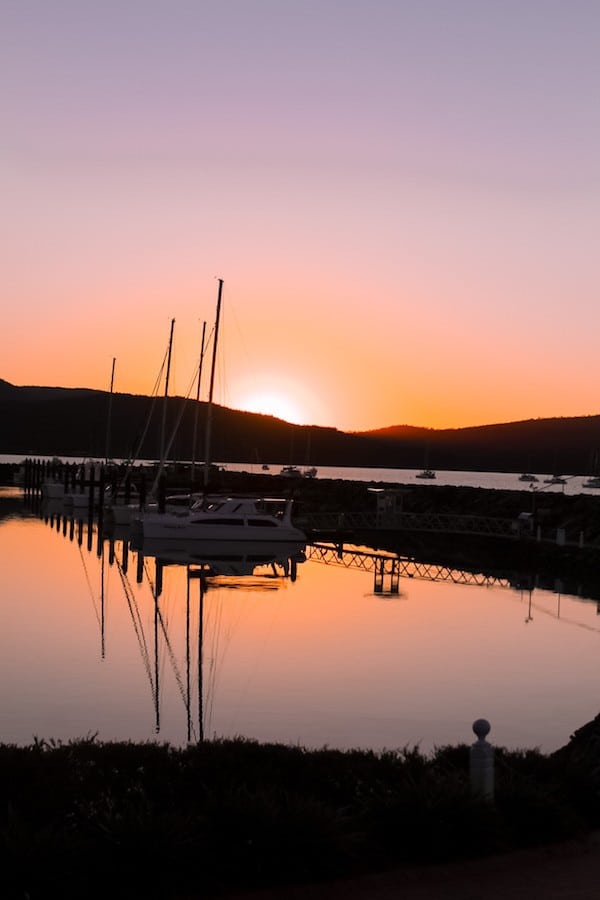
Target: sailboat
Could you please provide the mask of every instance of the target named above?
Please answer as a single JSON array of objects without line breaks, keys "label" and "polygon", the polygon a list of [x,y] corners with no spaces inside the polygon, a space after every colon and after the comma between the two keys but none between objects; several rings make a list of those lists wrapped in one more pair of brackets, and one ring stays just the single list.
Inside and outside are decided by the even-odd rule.
[{"label": "sailboat", "polygon": [[307,440],[306,462],[306,466],[302,470],[302,476],[306,478],[314,478],[317,476],[318,472],[317,468],[310,463],[311,447],[311,429],[309,426]]},{"label": "sailboat", "polygon": [[[85,460],[81,465],[76,482],[72,484],[70,491],[60,490],[55,483],[46,491],[46,496],[56,498],[62,497],[65,508],[81,509],[89,507],[91,499],[98,506],[102,506],[107,498],[99,496],[95,498],[89,495],[94,489],[92,482],[95,468],[93,460]],[[116,358],[112,358],[112,362],[105,439],[105,468],[107,472],[111,462],[109,458],[112,420],[112,405],[113,399]]]},{"label": "sailboat", "polygon": [[208,495],[208,489],[211,461],[212,416],[214,385],[223,285],[223,280],[219,279],[205,439],[204,480],[204,494],[187,509],[172,511],[143,511],[133,516],[132,525],[133,532],[145,539],[162,540],[233,541],[275,542],[306,541],[306,535],[291,522],[292,500],[269,500],[252,497],[222,497]]},{"label": "sailboat", "polygon": [[549,478],[545,478],[544,481],[545,484],[554,485],[564,485],[567,483],[565,478],[561,475],[559,473],[557,466],[557,455],[555,452],[554,457],[553,474]]},{"label": "sailboat", "polygon": [[158,467],[150,493],[151,500],[146,502],[144,497],[138,495],[138,502],[129,502],[129,492],[125,491],[125,497],[119,488],[115,494],[109,493],[106,499],[106,512],[105,523],[107,527],[111,527],[129,524],[134,514],[140,510],[141,506],[158,507],[155,498],[158,485],[164,469],[167,450],[165,445],[166,427],[166,420],[173,339],[175,319],[171,320],[167,354],[160,443],[160,457]]},{"label": "sailboat", "polygon": [[430,448],[426,447],[425,452],[425,467],[419,472],[414,476],[419,479],[425,479],[429,480],[437,478],[435,471],[428,466],[429,449]]},{"label": "sailboat", "polygon": [[585,488],[594,489],[600,489],[600,453],[597,449],[593,455],[592,466],[592,475],[581,485]]},{"label": "sailboat", "polygon": [[270,468],[269,464],[265,463],[261,464],[259,455],[258,448],[254,448],[254,451],[257,465],[261,466],[262,471],[268,471]]},{"label": "sailboat", "polygon": [[[203,472],[203,484],[205,493],[207,488],[211,469],[210,453],[212,433],[212,416],[214,385],[223,287],[223,280],[219,279],[214,331],[210,381],[205,432],[205,442]],[[174,502],[169,510],[166,504],[162,512],[155,508],[135,511],[130,519],[134,531],[137,535],[144,533],[144,521],[150,521],[151,516],[158,517],[158,521],[165,523],[164,516],[169,514],[181,516],[188,512],[192,504],[202,499],[199,495],[191,495],[178,502]],[[204,352],[204,339],[205,333],[203,329],[200,365],[198,374],[197,399],[199,399],[201,369]],[[194,438],[192,474],[193,479],[195,468],[195,451],[196,431],[194,431]]]}]

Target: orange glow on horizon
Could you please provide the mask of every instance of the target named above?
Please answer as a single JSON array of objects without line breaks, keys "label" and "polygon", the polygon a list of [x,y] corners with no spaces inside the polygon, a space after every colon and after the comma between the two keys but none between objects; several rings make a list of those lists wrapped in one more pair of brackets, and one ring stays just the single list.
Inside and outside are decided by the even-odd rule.
[{"label": "orange glow on horizon", "polygon": [[290,376],[289,372],[282,369],[256,371],[249,377],[241,370],[233,379],[226,399],[217,401],[236,409],[275,417],[291,424],[302,425],[318,424],[323,425],[331,425],[331,414],[325,403],[309,385],[308,380]]},{"label": "orange glow on horizon", "polygon": [[306,420],[306,416],[301,413],[298,407],[284,395],[273,391],[274,392],[251,395],[241,401],[242,407],[244,411],[257,413],[275,417],[289,423],[298,424],[304,424]]}]

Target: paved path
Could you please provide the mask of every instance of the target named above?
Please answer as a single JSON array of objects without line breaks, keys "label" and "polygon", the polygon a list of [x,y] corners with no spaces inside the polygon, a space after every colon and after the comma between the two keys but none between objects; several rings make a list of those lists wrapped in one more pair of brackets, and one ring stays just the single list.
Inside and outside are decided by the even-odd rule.
[{"label": "paved path", "polygon": [[424,867],[412,867],[387,873],[381,873],[333,883],[266,890],[243,895],[243,900],[600,900],[600,834],[595,834],[584,841],[567,843],[545,848],[522,851],[475,861]]}]

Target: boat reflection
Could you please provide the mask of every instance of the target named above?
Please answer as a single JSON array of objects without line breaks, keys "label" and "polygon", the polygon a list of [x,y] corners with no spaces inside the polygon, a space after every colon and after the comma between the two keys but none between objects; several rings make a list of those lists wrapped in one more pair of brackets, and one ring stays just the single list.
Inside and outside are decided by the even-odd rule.
[{"label": "boat reflection", "polygon": [[112,526],[105,531],[96,516],[91,520],[85,512],[66,509],[59,499],[46,501],[38,511],[50,525],[81,544],[87,534],[88,550],[92,548],[92,531],[96,529],[98,546],[105,540],[113,547],[117,544],[137,552],[139,559],[154,558],[161,565],[204,566],[206,578],[222,576],[248,578],[262,566],[264,578],[277,572],[279,576],[293,581],[297,575],[297,566],[307,557],[331,565],[365,569],[374,572],[374,594],[398,593],[400,579],[404,578],[503,587],[519,592],[524,584],[555,593],[566,593],[582,600],[591,600],[597,603],[600,616],[600,579],[596,572],[564,572],[554,566],[547,572],[544,567],[506,568],[499,566],[480,566],[475,555],[471,565],[454,566],[447,563],[420,561],[418,557],[401,555],[366,547],[321,543],[303,544],[299,543],[239,542],[215,542],[180,539],[161,542],[157,539],[134,538],[128,525]]},{"label": "boat reflection", "polygon": [[267,541],[217,541],[171,540],[167,542],[149,539],[132,540],[130,542],[131,549],[135,550],[146,558],[153,557],[158,564],[200,567],[205,578],[217,576],[244,577],[258,574],[285,577],[295,582],[297,575],[297,566],[306,560],[305,550],[307,545],[300,543],[271,543]]},{"label": "boat reflection", "polygon": [[[102,519],[65,506],[61,498],[49,498],[40,507],[41,516],[53,530],[98,560],[99,589],[94,588],[86,554],[80,554],[94,604],[100,635],[100,655],[103,660],[108,656],[107,627],[107,595],[108,573],[111,568],[117,571],[121,597],[125,604],[148,683],[153,707],[155,735],[161,734],[166,674],[163,670],[166,660],[174,678],[185,712],[187,741],[202,741],[212,716],[215,670],[220,664],[215,655],[219,639],[211,630],[217,629],[220,616],[215,614],[214,604],[220,604],[219,596],[224,589],[238,589],[248,592],[272,592],[297,579],[298,566],[306,560],[306,545],[300,542],[176,540],[163,541],[132,537],[129,526],[113,526],[104,531]],[[177,611],[168,609],[175,589]],[[205,599],[209,591],[215,594],[207,608]],[[208,654],[206,649],[207,629],[210,634]]]}]

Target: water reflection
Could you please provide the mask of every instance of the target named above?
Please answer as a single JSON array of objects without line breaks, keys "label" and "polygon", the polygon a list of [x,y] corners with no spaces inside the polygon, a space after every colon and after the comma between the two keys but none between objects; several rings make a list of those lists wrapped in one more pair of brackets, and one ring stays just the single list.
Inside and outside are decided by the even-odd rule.
[{"label": "water reflection", "polygon": [[[424,748],[471,739],[470,722],[482,715],[492,721],[495,742],[513,746],[559,747],[574,729],[597,714],[600,653],[597,601],[570,596],[565,583],[550,582],[559,593],[541,587],[545,577],[453,568],[354,547],[309,546],[284,559],[219,553],[200,559],[192,546],[135,547],[124,530],[106,534],[98,521],[65,514],[58,503],[40,509],[36,518],[1,517],[0,563],[3,570],[0,701],[4,740],[26,743],[35,735],[68,739],[96,731],[102,739],[192,741],[206,737],[235,735],[318,746],[383,748],[418,743]],[[380,597],[401,597],[400,603],[377,603]]]},{"label": "water reflection", "polygon": [[172,540],[165,542],[149,539],[137,539],[130,542],[131,547],[144,556],[155,558],[157,565],[180,565],[200,567],[205,577],[224,576],[235,578],[251,576],[258,572],[261,577],[280,576],[296,581],[298,564],[305,561],[305,544],[293,543],[275,543],[251,541],[231,541],[227,542]]},{"label": "water reflection", "polygon": [[[305,562],[305,545],[297,542],[241,541],[193,541],[182,539],[163,541],[130,535],[130,527],[114,525],[104,531],[101,517],[89,516],[59,499],[51,498],[41,502],[39,509],[42,519],[53,529],[89,552],[95,551],[100,561],[100,601],[95,611],[101,637],[101,658],[106,654],[106,564],[117,569],[150,691],[154,712],[154,730],[158,736],[161,731],[161,652],[166,653],[186,714],[186,741],[204,740],[205,726],[204,644],[205,634],[205,597],[210,587],[241,588],[247,591],[276,591],[285,580],[296,581],[299,564]],[[185,649],[183,672],[169,634],[168,619],[160,603],[164,590],[165,567],[180,567],[185,575]],[[153,602],[152,630],[148,635],[135,591],[129,578],[130,553],[135,556],[135,583],[140,585],[147,581]],[[209,672],[214,669],[212,657],[209,661]],[[197,600],[191,599],[196,587]]]}]

